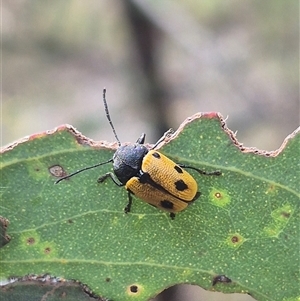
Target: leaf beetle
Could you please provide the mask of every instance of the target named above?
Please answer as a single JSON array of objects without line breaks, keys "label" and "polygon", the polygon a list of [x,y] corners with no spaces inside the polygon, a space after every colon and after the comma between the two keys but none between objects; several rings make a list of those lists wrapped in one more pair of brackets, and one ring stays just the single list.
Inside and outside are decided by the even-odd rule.
[{"label": "leaf beetle", "polygon": [[103,100],[106,116],[119,146],[111,159],[76,171],[57,180],[56,184],[77,174],[90,169],[109,163],[113,163],[113,172],[108,172],[98,179],[99,184],[109,178],[118,186],[125,186],[128,193],[128,203],[124,209],[125,213],[130,212],[132,203],[132,195],[162,210],[169,212],[172,219],[175,217],[175,213],[184,210],[187,206],[195,201],[200,195],[196,180],[184,169],[192,169],[203,175],[212,175],[217,176],[221,175],[221,171],[206,172],[197,168],[183,164],[176,163],[155,149],[173,130],[167,131],[156,143],[151,149],[147,148],[144,144],[146,135],[143,133],[134,144],[126,145],[122,145],[117,135],[110,116],[106,99],[106,90],[104,87],[103,92]]}]

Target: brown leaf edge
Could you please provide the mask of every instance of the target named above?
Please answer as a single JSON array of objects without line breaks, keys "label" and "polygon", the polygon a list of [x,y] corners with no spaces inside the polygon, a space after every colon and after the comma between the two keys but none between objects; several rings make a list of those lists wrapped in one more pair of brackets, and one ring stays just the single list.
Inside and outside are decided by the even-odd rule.
[{"label": "brown leaf edge", "polygon": [[71,125],[67,124],[63,124],[51,130],[48,130],[44,132],[37,133],[27,136],[15,141],[12,143],[0,149],[0,154],[3,153],[7,152],[12,150],[20,144],[21,144],[37,139],[51,135],[52,135],[59,132],[66,131],[72,134],[79,144],[84,145],[88,145],[92,147],[101,148],[115,149],[119,146],[118,145],[115,141],[115,143],[110,143],[105,141],[101,141],[97,142],[85,136],[74,127]]},{"label": "brown leaf edge", "polygon": [[[248,153],[254,153],[258,155],[261,155],[274,157],[281,153],[289,141],[295,137],[300,131],[300,127],[299,127],[284,139],[284,140],[280,147],[276,150],[272,151],[260,150],[254,147],[246,147],[236,139],[236,133],[235,133],[227,127],[226,122],[227,118],[224,119],[220,113],[216,112],[199,112],[188,118],[184,121],[174,133],[170,134],[166,133],[164,138],[156,149],[158,149],[165,144],[168,143],[177,137],[183,130],[185,126],[194,121],[198,119],[215,119],[219,120],[220,125],[223,130],[228,136],[235,146],[239,148],[241,152]],[[118,146],[117,142],[110,143],[106,141],[95,141],[85,136],[74,127],[68,124],[64,124],[57,127],[51,130],[47,130],[47,131],[30,135],[20,139],[10,144],[5,147],[1,148],[0,153],[4,153],[13,149],[20,144],[29,141],[46,136],[54,134],[61,131],[67,131],[72,134],[79,144],[84,145],[88,145],[92,147],[99,148],[105,148],[111,150],[115,150]],[[149,144],[145,144],[150,148],[153,145]],[[123,143],[126,144],[131,144],[129,143]]]},{"label": "brown leaf edge", "polygon": [[258,155],[262,155],[268,157],[275,157],[283,151],[288,142],[296,136],[300,131],[300,126],[294,131],[286,137],[281,145],[277,150],[271,151],[264,150],[260,150],[255,147],[246,147],[241,143],[237,140],[236,133],[229,129],[226,124],[227,117],[224,119],[221,113],[215,112],[209,112],[201,113],[202,112],[194,114],[193,116],[187,118],[179,127],[172,137],[167,137],[166,142],[168,142],[176,138],[181,131],[183,130],[186,125],[192,122],[197,119],[219,119],[220,125],[223,130],[228,136],[235,146],[240,149],[241,152],[246,153],[253,153]]}]

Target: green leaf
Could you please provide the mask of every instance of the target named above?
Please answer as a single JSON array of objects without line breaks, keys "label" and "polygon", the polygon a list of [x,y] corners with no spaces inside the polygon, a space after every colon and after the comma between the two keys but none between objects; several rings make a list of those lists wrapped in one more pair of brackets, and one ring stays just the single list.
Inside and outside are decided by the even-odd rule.
[{"label": "green leaf", "polygon": [[12,238],[0,251],[0,275],[1,279],[29,274],[49,274],[67,279],[75,279],[86,284],[94,293],[113,300],[146,300],[168,287],[178,283],[192,283],[213,291],[248,293],[258,300],[298,300],[299,294],[299,135],[296,131],[286,139],[281,149],[270,153],[245,148],[238,144],[233,133],[227,129],[220,115],[212,114],[197,115],[186,121],[172,137],[167,137],[160,151],[175,161],[197,167],[207,171],[222,170],[222,176],[204,176],[192,171],[201,192],[200,198],[172,220],[167,213],[156,209],[138,199],[134,199],[131,212],[126,215],[123,210],[127,203],[127,192],[109,180],[97,184],[98,177],[113,169],[111,163],[88,171],[54,185],[57,179],[76,170],[111,158],[117,145],[92,142],[69,126],[60,127],[55,131],[33,136],[4,150],[1,156],[1,215],[9,221],[8,233]]}]

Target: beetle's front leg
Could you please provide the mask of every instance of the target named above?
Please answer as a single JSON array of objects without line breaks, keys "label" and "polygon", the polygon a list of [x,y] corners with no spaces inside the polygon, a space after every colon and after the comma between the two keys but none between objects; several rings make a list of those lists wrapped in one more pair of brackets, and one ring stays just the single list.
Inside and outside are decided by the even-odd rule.
[{"label": "beetle's front leg", "polygon": [[118,186],[120,187],[125,185],[120,182],[119,181],[112,172],[109,172],[107,173],[102,176],[98,178],[97,182],[100,183],[104,182],[107,178],[111,178],[114,183]]}]

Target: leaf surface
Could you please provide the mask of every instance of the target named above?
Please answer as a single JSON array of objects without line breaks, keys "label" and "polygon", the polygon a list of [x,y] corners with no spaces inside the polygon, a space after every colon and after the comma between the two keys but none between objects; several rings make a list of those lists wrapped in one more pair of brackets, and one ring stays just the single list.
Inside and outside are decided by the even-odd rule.
[{"label": "leaf surface", "polygon": [[196,284],[208,290],[248,293],[258,300],[297,300],[299,292],[299,135],[295,132],[287,138],[279,151],[268,153],[242,147],[217,113],[194,116],[186,121],[174,135],[165,139],[160,151],[176,162],[194,166],[207,171],[222,170],[222,176],[204,176],[192,171],[201,192],[200,198],[172,220],[165,212],[155,209],[139,199],[134,199],[131,213],[125,214],[123,210],[127,203],[127,192],[109,180],[97,184],[98,177],[113,169],[111,163],[88,171],[54,185],[57,179],[76,170],[111,158],[116,147],[103,142],[96,143],[83,136],[70,126],[63,126],[51,132],[33,136],[4,150],[1,156],[1,198],[0,215],[9,221],[7,232],[12,239],[0,249],[0,278],[30,274],[49,274],[67,279],[75,279],[86,284],[95,293],[112,300],[146,300],[168,287],[180,283]]}]

